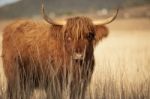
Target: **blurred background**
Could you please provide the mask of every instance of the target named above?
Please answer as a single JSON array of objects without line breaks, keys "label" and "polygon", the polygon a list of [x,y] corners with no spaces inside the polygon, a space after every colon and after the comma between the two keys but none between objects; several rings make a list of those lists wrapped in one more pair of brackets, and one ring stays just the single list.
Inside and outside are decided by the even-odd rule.
[{"label": "blurred background", "polygon": [[[115,9],[119,7],[120,9],[119,15],[118,15],[117,19],[126,19],[145,18],[150,18],[150,0],[45,0],[45,5],[46,11],[49,16],[54,19],[64,19],[71,16],[75,16],[80,15],[89,16],[90,18],[97,19],[103,19],[109,16],[111,16]],[[22,18],[38,19],[42,19],[41,16],[41,0],[0,0],[0,30],[2,30],[7,23],[8,22],[15,19]]]},{"label": "blurred background", "polygon": [[[121,11],[120,16],[125,17],[150,17],[150,0],[45,0],[45,4],[47,12],[52,17],[58,17],[66,15],[79,14],[88,14],[95,17],[97,16],[101,16],[108,15],[108,13],[109,11],[118,7],[119,7],[124,11]],[[38,17],[40,14],[41,0],[0,0],[0,20],[6,19],[10,19],[26,17]]]}]

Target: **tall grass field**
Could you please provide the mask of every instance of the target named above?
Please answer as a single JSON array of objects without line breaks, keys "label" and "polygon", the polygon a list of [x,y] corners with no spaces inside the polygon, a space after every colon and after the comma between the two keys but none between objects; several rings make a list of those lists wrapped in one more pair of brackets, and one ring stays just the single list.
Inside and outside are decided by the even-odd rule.
[{"label": "tall grass field", "polygon": [[[150,99],[150,21],[149,19],[145,20],[146,19],[142,20],[140,21],[139,19],[135,20],[123,21],[118,21],[115,23],[109,26],[110,30],[109,36],[101,41],[99,43],[96,47],[94,52],[96,65],[95,64],[94,72],[93,74],[91,83],[88,88],[87,91],[86,99]],[[0,99],[5,99],[5,98],[7,83],[3,70],[2,66],[2,62],[0,59]],[[46,95],[44,90],[40,89],[36,89],[31,97],[31,99],[46,99]],[[69,91],[66,90],[64,94],[64,99],[69,99],[67,96],[69,95]],[[2,37],[0,36],[0,40],[2,40]],[[0,45],[1,47],[1,42]]]}]

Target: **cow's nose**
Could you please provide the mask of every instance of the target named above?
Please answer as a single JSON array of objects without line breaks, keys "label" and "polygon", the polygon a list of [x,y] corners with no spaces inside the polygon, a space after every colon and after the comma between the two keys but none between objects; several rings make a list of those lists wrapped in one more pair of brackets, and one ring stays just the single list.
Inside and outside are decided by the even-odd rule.
[{"label": "cow's nose", "polygon": [[83,54],[79,53],[74,53],[73,58],[75,60],[83,60]]},{"label": "cow's nose", "polygon": [[83,57],[84,59],[83,54],[77,53],[76,52],[73,56],[73,61],[75,64],[79,64],[82,65],[84,61]]}]

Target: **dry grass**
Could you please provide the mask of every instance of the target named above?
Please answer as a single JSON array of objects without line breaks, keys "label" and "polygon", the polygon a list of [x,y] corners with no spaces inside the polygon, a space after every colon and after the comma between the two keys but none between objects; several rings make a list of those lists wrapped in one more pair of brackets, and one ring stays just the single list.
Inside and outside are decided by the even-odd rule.
[{"label": "dry grass", "polygon": [[94,99],[149,99],[150,97],[150,46],[150,36],[149,32],[145,31],[113,31],[114,33],[110,34],[108,39],[107,39],[103,42],[97,47],[95,52],[96,60],[96,65],[97,63],[93,77],[93,82],[92,84]]},{"label": "dry grass", "polygon": [[[126,21],[121,21],[122,24],[119,24],[120,21],[118,21],[110,26],[109,26],[112,30],[108,38],[103,40],[95,49],[96,64],[95,69],[90,87],[89,86],[88,91],[86,99],[90,99],[90,94],[92,98],[93,99],[150,99],[150,27],[148,30],[148,26],[150,26],[150,22],[147,20],[142,19],[143,23],[139,26],[137,25],[137,23],[141,23],[138,18],[138,20]],[[46,97],[44,92],[40,90],[35,90],[35,91],[32,97],[34,99],[46,99],[43,97]],[[0,75],[1,87],[0,91],[5,93],[5,87],[4,87],[6,84],[2,69],[0,69],[1,74]],[[135,27],[138,26],[137,30]],[[128,24],[130,24],[128,29]],[[138,28],[138,27],[144,27],[142,28]],[[121,27],[119,30],[119,26]],[[123,26],[126,25],[126,27]]]}]

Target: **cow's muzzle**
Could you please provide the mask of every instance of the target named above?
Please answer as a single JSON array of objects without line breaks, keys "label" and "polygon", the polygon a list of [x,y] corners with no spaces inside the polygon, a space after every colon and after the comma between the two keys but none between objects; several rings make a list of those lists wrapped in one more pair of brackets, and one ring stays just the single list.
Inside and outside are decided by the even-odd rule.
[{"label": "cow's muzzle", "polygon": [[76,60],[82,60],[83,58],[83,54],[77,53],[76,53],[73,55],[73,59]]},{"label": "cow's muzzle", "polygon": [[84,55],[79,53],[75,53],[72,57],[73,61],[76,63],[82,64],[84,60]]}]

